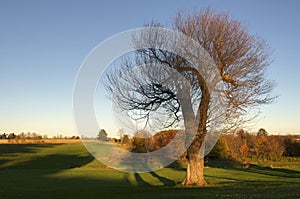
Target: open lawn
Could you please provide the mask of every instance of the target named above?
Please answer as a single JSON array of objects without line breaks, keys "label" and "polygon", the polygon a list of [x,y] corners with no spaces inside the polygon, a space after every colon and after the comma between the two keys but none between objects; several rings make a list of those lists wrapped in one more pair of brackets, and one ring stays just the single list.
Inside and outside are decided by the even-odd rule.
[{"label": "open lawn", "polygon": [[188,188],[184,187],[180,184],[184,177],[184,168],[178,164],[174,164],[168,168],[165,168],[155,172],[138,174],[120,172],[106,167],[94,159],[86,150],[80,141],[79,143],[52,144],[0,144],[0,199],[13,198],[95,198],[198,198],[300,198],[300,167],[299,162],[294,164],[293,169],[283,168],[271,168],[252,165],[248,168],[242,168],[238,163],[214,161],[209,162],[209,167],[205,169],[205,176],[209,186],[200,188],[192,187]]}]

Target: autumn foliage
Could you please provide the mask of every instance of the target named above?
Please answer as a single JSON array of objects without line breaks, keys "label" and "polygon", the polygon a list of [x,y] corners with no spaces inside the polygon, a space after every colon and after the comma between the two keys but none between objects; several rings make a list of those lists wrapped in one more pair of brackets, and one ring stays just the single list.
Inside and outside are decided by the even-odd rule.
[{"label": "autumn foliage", "polygon": [[134,152],[142,153],[143,152],[150,152],[158,150],[162,148],[172,141],[173,139],[179,131],[175,130],[165,130],[157,133],[152,136],[148,133],[144,131],[137,132],[132,138],[131,141],[131,150]]},{"label": "autumn foliage", "polygon": [[267,133],[263,133],[262,134],[260,130],[257,134],[251,134],[243,130],[239,130],[236,134],[231,134],[221,135],[218,142],[208,156],[212,158],[217,158],[230,159],[243,162],[254,161],[275,161],[279,160],[283,157],[290,156],[299,156],[300,150],[300,144],[295,137],[289,136],[267,135]]},{"label": "autumn foliage", "polygon": [[[300,156],[300,143],[295,136],[291,136],[287,135],[283,136],[273,135],[267,135],[267,131],[263,132],[261,128],[256,134],[252,134],[243,130],[239,130],[235,133],[231,134],[225,134],[220,136],[216,144],[212,150],[207,156],[208,159],[216,159],[214,158],[228,159],[242,162],[261,161],[274,161],[281,160],[282,157],[289,157]],[[157,133],[153,136],[147,135],[149,136],[145,138],[141,138],[135,135],[131,140],[131,150],[135,152],[149,152],[157,150],[169,144],[179,131],[177,130],[166,130]],[[184,159],[184,153],[183,155],[181,159]]]}]

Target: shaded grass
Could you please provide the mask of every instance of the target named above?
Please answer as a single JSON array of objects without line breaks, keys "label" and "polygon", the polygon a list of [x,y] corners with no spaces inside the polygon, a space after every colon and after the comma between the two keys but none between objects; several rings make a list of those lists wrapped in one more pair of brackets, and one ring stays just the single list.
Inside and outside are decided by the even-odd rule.
[{"label": "shaded grass", "polygon": [[102,198],[299,198],[300,178],[300,169],[273,169],[256,165],[251,165],[246,169],[242,168],[238,163],[227,161],[209,161],[209,168],[205,168],[205,177],[209,184],[208,186],[199,188],[193,187],[188,188],[181,186],[180,182],[184,179],[185,172],[181,164],[175,163],[168,167],[154,172],[137,174],[120,172],[112,169],[108,169],[102,164],[93,158],[86,150],[81,143],[69,143],[71,144],[33,145],[0,145],[0,198]]}]

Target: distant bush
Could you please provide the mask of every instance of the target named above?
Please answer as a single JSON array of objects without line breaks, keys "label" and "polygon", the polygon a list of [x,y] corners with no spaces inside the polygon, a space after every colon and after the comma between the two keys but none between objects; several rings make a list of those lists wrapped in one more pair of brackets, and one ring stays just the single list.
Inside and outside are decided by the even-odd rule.
[{"label": "distant bush", "polygon": [[136,133],[132,139],[132,151],[138,153],[143,153],[150,152],[154,150],[153,142],[153,138],[152,138],[151,134],[150,134],[146,131],[140,131]]},{"label": "distant bush", "polygon": [[280,159],[284,153],[285,149],[285,148],[280,141],[279,137],[274,136],[270,136],[262,135],[261,136],[257,136],[256,144],[255,146],[256,154],[258,159],[268,160],[272,160],[275,161]]},{"label": "distant bush", "polygon": [[300,157],[300,140],[296,140],[298,139],[295,137],[290,136],[286,136],[282,138],[283,141],[282,141],[285,147],[284,155],[286,156],[295,157]]},{"label": "distant bush", "polygon": [[181,141],[185,139],[180,137],[180,136],[184,135],[183,131],[175,130],[164,130],[152,135],[147,132],[143,131],[137,132],[133,138],[131,140],[131,151],[135,152],[140,153],[150,152],[158,150],[164,147],[170,143],[174,139],[177,134],[178,137],[179,135],[179,139],[174,140],[176,148],[175,149],[171,149],[171,151],[167,151],[165,152],[170,153],[170,157],[173,154],[177,154],[177,151],[182,151],[185,149],[182,149],[184,142]]},{"label": "distant bush", "polygon": [[230,153],[229,148],[227,144],[227,140],[226,140],[225,136],[221,135],[218,140],[217,142],[211,151],[207,156],[209,158],[217,158],[226,159],[230,157]]},{"label": "distant bush", "polygon": [[236,132],[238,133],[233,134],[223,135],[226,141],[228,148],[228,157],[235,160],[244,162],[248,159],[254,158],[252,157],[255,156],[255,146],[256,136],[247,132],[243,130],[240,130]]}]

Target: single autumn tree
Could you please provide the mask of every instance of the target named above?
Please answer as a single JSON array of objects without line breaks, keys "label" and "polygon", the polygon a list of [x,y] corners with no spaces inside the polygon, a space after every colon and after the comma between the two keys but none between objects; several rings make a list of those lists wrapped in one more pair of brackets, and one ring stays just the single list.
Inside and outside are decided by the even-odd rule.
[{"label": "single autumn tree", "polygon": [[[190,38],[201,46],[202,48],[195,48],[194,44],[183,39],[174,44],[170,42],[170,35],[160,36],[155,29],[133,36],[132,42],[136,50],[135,55],[123,61],[120,67],[107,72],[105,84],[113,99],[120,108],[131,112],[130,117],[135,120],[146,119],[147,122],[156,118],[150,113],[155,112],[162,115],[158,119],[164,128],[171,127],[177,122],[183,121],[187,140],[192,135],[192,140],[187,148],[187,157],[188,162],[186,176],[183,184],[187,186],[192,185],[202,186],[207,184],[204,178],[204,160],[202,146],[206,136],[211,129],[213,121],[219,121],[220,116],[225,115],[227,124],[235,125],[245,120],[248,110],[261,104],[272,103],[273,97],[269,95],[274,86],[273,82],[266,79],[264,74],[266,67],[270,65],[270,51],[268,45],[260,38],[250,34],[245,25],[238,20],[232,18],[226,13],[217,13],[209,8],[198,12],[192,13],[181,11],[174,18],[171,25],[172,29]],[[175,71],[184,77],[184,81],[178,77],[168,81],[167,86],[162,83],[167,82],[167,78],[162,81],[155,81],[168,73],[157,70],[155,74],[151,71],[146,71],[147,67],[154,67],[155,64],[161,64],[165,66],[163,70]],[[203,49],[213,61],[218,70],[211,70],[207,67],[203,70],[204,57]],[[222,107],[216,105],[214,92],[218,92],[222,102]],[[147,27],[164,27],[158,23],[153,22]],[[138,72],[131,72],[136,65],[144,68]],[[173,53],[165,49],[174,49]],[[154,81],[148,81],[150,76]],[[155,47],[149,47],[155,44]],[[215,89],[213,93],[211,88]]]},{"label": "single autumn tree", "polygon": [[101,129],[98,134],[97,137],[98,140],[103,141],[107,141],[108,140],[107,135],[108,135],[106,131],[103,129]]}]

